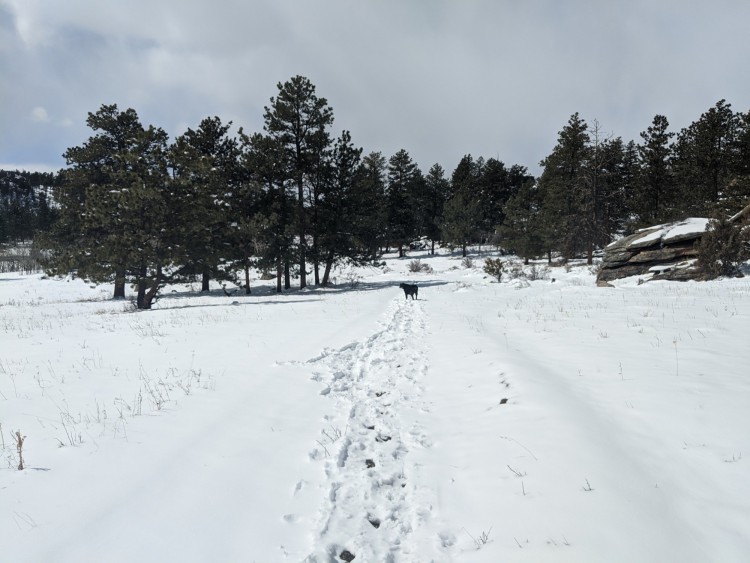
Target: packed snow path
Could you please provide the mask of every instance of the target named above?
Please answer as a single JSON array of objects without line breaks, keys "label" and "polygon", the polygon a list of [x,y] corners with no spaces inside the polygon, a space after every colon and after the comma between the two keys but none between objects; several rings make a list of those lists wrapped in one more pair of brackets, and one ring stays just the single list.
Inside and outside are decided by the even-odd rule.
[{"label": "packed snow path", "polygon": [[310,362],[315,379],[325,384],[321,393],[331,398],[331,414],[327,415],[318,439],[309,456],[323,463],[329,490],[320,511],[319,528],[314,538],[314,550],[307,560],[313,562],[344,560],[351,556],[363,561],[398,561],[415,560],[414,545],[409,539],[415,529],[431,517],[430,493],[419,484],[418,470],[409,454],[412,449],[430,447],[429,439],[417,423],[409,423],[409,411],[427,410],[421,399],[428,367],[424,335],[426,321],[422,302],[398,299],[390,305],[383,328],[363,341],[350,344],[338,350],[328,350]]}]

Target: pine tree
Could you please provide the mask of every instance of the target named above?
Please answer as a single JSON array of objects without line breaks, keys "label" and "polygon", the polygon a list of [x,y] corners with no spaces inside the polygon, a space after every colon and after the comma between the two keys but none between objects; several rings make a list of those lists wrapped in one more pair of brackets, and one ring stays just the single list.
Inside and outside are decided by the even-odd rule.
[{"label": "pine tree", "polygon": [[360,217],[369,212],[359,194],[357,188],[356,178],[361,159],[362,149],[354,146],[349,131],[343,131],[341,135],[335,142],[331,156],[331,177],[321,198],[319,220],[322,234],[321,239],[321,248],[325,266],[322,281],[323,286],[328,285],[332,268],[338,261],[347,260],[355,264],[363,264],[368,258],[368,249],[361,244],[356,228],[361,224]]},{"label": "pine tree", "polygon": [[467,256],[467,246],[476,238],[481,230],[482,217],[481,180],[484,161],[481,157],[476,162],[471,155],[465,155],[458,164],[451,177],[451,192],[444,209],[443,234],[446,242],[451,245],[461,247],[463,256]]},{"label": "pine tree", "polygon": [[435,253],[435,243],[442,240],[442,227],[445,203],[448,197],[450,187],[450,183],[445,177],[445,173],[442,167],[436,163],[430,169],[425,177],[426,199],[425,197],[424,207],[426,214],[426,236],[431,240],[431,255]]},{"label": "pine tree", "polygon": [[40,235],[47,232],[55,218],[55,210],[49,205],[48,194],[57,182],[56,174],[21,171],[0,171],[0,243],[11,241],[17,242],[34,240]]},{"label": "pine tree", "polygon": [[586,163],[589,141],[588,126],[576,112],[570,118],[567,124],[559,133],[558,141],[552,153],[540,163],[544,170],[539,179],[539,187],[544,199],[540,217],[544,243],[550,258],[553,250],[559,250],[565,258],[569,258],[579,254],[587,248],[586,242],[581,236],[583,218],[580,207],[580,197],[584,189],[584,167]]},{"label": "pine tree", "polygon": [[174,268],[175,248],[180,238],[168,183],[167,158],[167,134],[162,130],[151,126],[143,128],[134,109],[119,112],[116,105],[103,105],[97,113],[89,113],[87,124],[97,133],[81,146],[68,149],[64,156],[70,168],[65,171],[63,184],[56,198],[61,207],[59,220],[56,225],[51,270],[57,274],[74,268],[81,275],[98,282],[115,282],[117,294],[130,281],[137,289],[137,308],[149,310],[160,288],[173,279],[168,273]]},{"label": "pine tree", "polygon": [[721,204],[720,212],[727,215],[733,215],[746,206],[750,200],[750,111],[743,114],[735,114],[737,129],[733,152],[732,173],[724,189]]},{"label": "pine tree", "polygon": [[380,246],[387,244],[387,229],[388,211],[386,189],[386,181],[387,165],[385,157],[379,152],[371,152],[363,158],[355,174],[355,187],[363,214],[358,215],[356,230],[361,245],[366,249],[370,259],[374,261],[378,259]]},{"label": "pine tree", "polygon": [[644,143],[638,146],[642,174],[638,192],[634,197],[632,211],[638,218],[636,224],[641,227],[662,223],[672,218],[672,208],[675,203],[673,174],[671,167],[672,154],[671,139],[675,134],[667,131],[669,124],[667,118],[662,115],[656,115],[647,130],[639,133]]},{"label": "pine tree", "polygon": [[406,150],[402,149],[389,159],[387,178],[387,225],[388,241],[396,246],[399,252],[399,257],[404,257],[404,247],[418,235],[418,218],[414,195],[424,180],[421,172]]},{"label": "pine tree", "polygon": [[503,210],[505,219],[498,229],[499,240],[503,247],[513,252],[524,259],[524,263],[528,264],[530,259],[537,257],[545,251],[543,236],[543,231],[540,224],[540,214],[542,203],[542,198],[537,184],[532,178],[523,183],[518,192],[509,199]]},{"label": "pine tree", "polygon": [[257,264],[261,269],[274,271],[276,275],[276,292],[281,293],[283,288],[290,289],[290,265],[295,256],[293,215],[295,211],[294,196],[287,191],[289,165],[287,161],[289,153],[281,141],[271,136],[257,133],[251,136],[241,135],[243,142],[243,163],[249,182],[246,187],[256,206],[247,210],[243,223],[245,253],[249,254],[248,244],[254,244],[254,251],[258,256]]},{"label": "pine tree", "polygon": [[721,100],[697,120],[679,133],[674,147],[675,153],[675,175],[679,189],[677,212],[678,216],[710,216],[723,207],[722,200],[732,179],[736,156],[738,121],[729,104],[725,100]]},{"label": "pine tree", "polygon": [[594,120],[590,139],[582,172],[582,181],[579,185],[580,191],[577,195],[579,212],[577,235],[583,244],[586,252],[588,264],[593,264],[593,256],[594,250],[608,244],[614,232],[618,230],[619,214],[623,208],[620,187],[621,182],[620,171],[624,148],[621,138],[609,138],[602,135],[600,124]]},{"label": "pine tree", "polygon": [[639,152],[635,141],[631,140],[624,146],[620,171],[621,183],[621,193],[620,200],[622,206],[620,220],[620,224],[623,234],[628,235],[645,225],[641,225],[641,214],[642,172]]},{"label": "pine tree", "polygon": [[173,172],[172,189],[174,193],[182,236],[179,249],[182,272],[187,275],[200,275],[202,282],[202,291],[208,291],[210,277],[222,279],[228,277],[220,267],[229,257],[227,245],[231,235],[229,217],[231,202],[239,181],[238,174],[239,147],[236,139],[228,137],[228,133],[231,123],[224,125],[218,117],[203,119],[196,130],[190,129],[176,139],[170,149],[170,159]]},{"label": "pine tree", "polygon": [[[50,264],[51,273],[66,273],[74,269],[79,275],[114,282],[114,298],[125,297],[125,270],[127,266],[127,248],[125,244],[117,245],[117,241],[124,241],[126,236],[121,221],[114,217],[111,225],[104,225],[106,214],[100,219],[91,211],[96,202],[114,209],[115,203],[106,204],[122,188],[116,185],[116,178],[121,175],[120,169],[126,167],[125,154],[136,149],[137,139],[145,132],[134,109],[120,112],[116,105],[102,105],[97,112],[88,114],[87,124],[96,134],[81,146],[69,148],[63,156],[70,167],[63,171],[61,186],[55,191],[55,199],[60,206],[60,218],[51,237],[53,259]],[[104,251],[108,254],[106,268],[101,268]],[[111,275],[111,279],[106,279],[105,273]]]},{"label": "pine tree", "polygon": [[326,99],[317,97],[314,86],[308,79],[301,76],[295,76],[284,84],[278,83],[278,95],[271,99],[271,105],[264,110],[265,130],[282,145],[287,153],[286,160],[289,166],[286,177],[294,184],[297,194],[296,222],[299,250],[299,264],[300,288],[306,287],[306,269],[308,242],[309,215],[307,207],[312,183],[321,160],[321,153],[326,150],[330,142],[329,135],[327,130],[333,121],[333,110],[329,107]]}]

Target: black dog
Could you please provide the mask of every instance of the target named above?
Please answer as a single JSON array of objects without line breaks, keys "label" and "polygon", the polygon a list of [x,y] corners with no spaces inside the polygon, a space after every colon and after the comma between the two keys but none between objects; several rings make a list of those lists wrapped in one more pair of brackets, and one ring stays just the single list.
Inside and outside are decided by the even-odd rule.
[{"label": "black dog", "polygon": [[405,298],[407,300],[410,295],[413,299],[418,298],[418,286],[411,284],[401,283],[399,287],[403,289],[405,294]]}]

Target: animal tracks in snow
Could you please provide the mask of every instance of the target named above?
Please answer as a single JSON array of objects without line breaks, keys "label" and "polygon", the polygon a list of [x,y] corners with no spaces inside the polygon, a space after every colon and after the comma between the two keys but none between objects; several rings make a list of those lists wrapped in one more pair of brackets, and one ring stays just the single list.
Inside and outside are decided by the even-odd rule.
[{"label": "animal tracks in snow", "polygon": [[409,452],[415,448],[431,447],[430,438],[416,425],[405,428],[403,413],[429,410],[421,399],[424,378],[428,369],[427,354],[423,344],[426,322],[421,303],[394,300],[389,307],[382,329],[361,342],[354,342],[338,350],[328,350],[308,362],[313,371],[313,378],[325,385],[320,392],[332,401],[332,414],[325,417],[317,442],[309,453],[311,459],[322,463],[328,489],[320,509],[318,528],[313,535],[313,551],[307,558],[307,562],[347,561],[351,556],[361,561],[388,561],[413,560],[415,547],[410,541],[411,533],[431,516],[430,492],[422,489],[414,478],[416,467],[409,459]]}]

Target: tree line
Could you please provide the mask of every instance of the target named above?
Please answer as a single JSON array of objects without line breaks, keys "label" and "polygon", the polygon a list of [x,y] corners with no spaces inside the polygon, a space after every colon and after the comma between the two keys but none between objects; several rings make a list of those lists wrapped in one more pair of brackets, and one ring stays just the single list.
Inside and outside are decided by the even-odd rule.
[{"label": "tree line", "polygon": [[16,243],[32,240],[38,232],[43,232],[49,230],[55,219],[55,209],[50,200],[50,194],[57,181],[56,175],[51,173],[0,170],[0,243]]},{"label": "tree line", "polygon": [[637,143],[605,134],[596,119],[590,127],[576,112],[562,129],[551,154],[541,161],[542,174],[536,179],[522,166],[465,154],[449,177],[438,163],[423,173],[405,149],[387,158],[380,152],[363,153],[346,130],[332,137],[333,110],[306,77],[297,76],[277,85],[278,92],[264,109],[263,132],[230,134],[232,124],[211,116],[171,141],[161,128],[143,125],[135,110],[105,104],[86,119],[93,134],[87,141],[64,152],[67,165],[54,180],[54,220],[40,239],[49,252],[51,274],[73,272],[97,282],[114,282],[116,297],[123,297],[127,284],[135,288],[137,308],[148,309],[161,288],[170,283],[199,279],[206,291],[210,280],[231,281],[250,291],[250,270],[255,267],[275,278],[277,292],[289,289],[294,278],[301,287],[329,284],[334,265],[377,263],[383,252],[396,249],[401,257],[415,240],[425,240],[460,248],[465,255],[470,244],[489,241],[528,260],[539,256],[588,257],[619,234],[627,234],[640,227],[693,215],[706,216],[737,211],[750,196],[750,114],[735,113],[723,99],[678,135],[669,131],[667,118],[658,114]]},{"label": "tree line", "polygon": [[503,246],[512,247],[525,259],[555,252],[565,257],[586,255],[591,264],[593,252],[611,242],[617,234],[629,234],[640,228],[693,216],[700,217],[726,218],[742,209],[750,201],[750,113],[735,113],[725,100],[721,100],[689,126],[676,133],[670,131],[666,116],[656,115],[648,128],[640,134],[641,141],[625,143],[621,137],[606,135],[598,121],[588,124],[575,112],[560,132],[556,146],[541,163],[543,170],[537,181],[528,183],[508,201],[505,208],[506,220],[499,226],[498,233]]},{"label": "tree line", "polygon": [[231,281],[250,291],[250,269],[257,268],[274,276],[278,293],[291,287],[292,279],[299,279],[299,287],[329,285],[334,266],[343,262],[358,264],[376,263],[384,251],[395,249],[402,257],[413,242],[422,239],[438,242],[453,242],[465,249],[476,235],[488,240],[502,216],[502,207],[509,194],[531,177],[520,165],[506,168],[503,162],[465,157],[450,180],[437,163],[424,174],[405,149],[387,158],[377,151],[365,155],[346,130],[332,137],[333,110],[308,79],[298,76],[282,84],[264,111],[263,132],[230,134],[231,124],[212,116],[170,142],[162,128],[143,125],[134,109],[121,110],[115,105],[104,105],[86,120],[94,134],[82,145],[69,148],[64,155],[67,165],[55,194],[60,216],[43,240],[50,253],[50,273],[75,272],[96,282],[114,282],[116,298],[124,296],[127,284],[135,287],[137,308],[149,309],[159,290],[166,284],[201,278],[203,290],[208,290],[210,280]]}]

